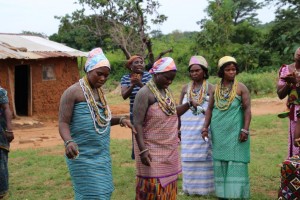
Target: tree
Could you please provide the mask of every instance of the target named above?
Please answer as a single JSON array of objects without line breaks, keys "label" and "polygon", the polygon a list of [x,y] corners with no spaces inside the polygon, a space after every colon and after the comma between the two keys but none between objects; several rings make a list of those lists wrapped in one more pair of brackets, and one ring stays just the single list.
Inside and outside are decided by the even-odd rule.
[{"label": "tree", "polygon": [[22,31],[22,34],[27,35],[38,36],[44,38],[48,38],[46,34],[44,33],[35,32],[29,31]]},{"label": "tree", "polygon": [[296,48],[300,46],[300,2],[297,0],[279,0],[275,1],[273,0],[269,0],[269,2],[273,2],[277,7],[274,25],[271,29],[266,40],[264,44],[266,48],[270,49],[270,52],[277,53],[280,58],[285,62],[290,61],[293,57],[294,52]]},{"label": "tree", "polygon": [[[150,28],[148,24],[150,20],[154,24],[161,24],[168,18],[164,15],[157,14],[157,9],[160,5],[158,1],[152,0],[76,0],[82,6],[82,10],[76,10],[71,16],[67,15],[63,17],[59,17],[61,24],[58,35],[59,36],[63,33],[70,36],[70,32],[65,30],[81,30],[81,36],[87,33],[91,34],[94,38],[99,38],[98,42],[102,45],[113,49],[117,47],[121,49],[127,59],[133,54],[139,54],[149,58],[151,64],[155,61],[152,51],[152,44],[147,32]],[[85,7],[87,7],[95,14],[91,15],[85,15]],[[154,19],[148,20],[149,14]]]},{"label": "tree", "polygon": [[202,54],[202,56],[205,52],[208,56],[209,54],[208,59],[212,65],[216,65],[216,60],[220,58],[220,56],[226,55],[228,53],[230,45],[230,38],[233,33],[233,8],[234,2],[231,0],[215,0],[213,1],[209,1],[209,5],[206,11],[210,19],[204,19],[198,22],[202,30],[199,34],[196,41],[197,49],[198,53]]},{"label": "tree", "polygon": [[247,21],[251,24],[254,25],[258,24],[259,20],[255,17],[257,16],[256,10],[261,9],[263,5],[262,3],[257,3],[256,1],[250,0],[233,0],[234,4],[233,20],[234,24],[235,25],[236,25],[245,21]]},{"label": "tree", "polygon": [[[206,11],[208,14],[209,19],[203,19],[198,23],[201,27],[202,30],[199,34],[197,40],[197,50],[203,54],[205,53],[211,65],[217,65],[217,60],[224,55],[231,55],[236,57],[243,66],[241,66],[242,71],[257,67],[258,59],[259,55],[257,49],[257,42],[261,40],[262,36],[259,30],[254,26],[258,20],[255,17],[255,9],[260,8],[261,4],[259,4],[254,1],[220,0],[211,0]],[[248,54],[243,56],[241,53]]]}]

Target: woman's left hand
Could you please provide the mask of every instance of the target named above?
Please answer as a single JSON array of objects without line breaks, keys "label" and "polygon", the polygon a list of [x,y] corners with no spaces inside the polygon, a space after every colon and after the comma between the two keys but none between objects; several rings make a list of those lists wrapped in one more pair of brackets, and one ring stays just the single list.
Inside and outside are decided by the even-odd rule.
[{"label": "woman's left hand", "polygon": [[248,139],[248,135],[245,133],[241,131],[239,137],[240,142],[246,142]]},{"label": "woman's left hand", "polygon": [[191,101],[190,99],[190,106],[195,107],[193,108],[197,109],[197,106],[200,105],[198,102],[192,99]]}]

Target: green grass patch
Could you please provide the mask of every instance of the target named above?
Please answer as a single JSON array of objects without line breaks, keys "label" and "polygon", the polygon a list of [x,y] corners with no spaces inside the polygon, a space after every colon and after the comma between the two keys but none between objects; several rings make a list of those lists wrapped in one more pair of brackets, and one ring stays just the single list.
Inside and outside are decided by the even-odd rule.
[{"label": "green grass patch", "polygon": [[[9,156],[10,186],[9,197],[6,199],[13,200],[34,200],[38,199],[42,200],[73,199],[73,193],[71,181],[63,155],[64,151],[63,145],[50,148],[44,148],[33,150],[12,150]],[[251,197],[258,200],[267,199],[276,199],[280,181],[280,165],[285,158],[287,154],[288,123],[287,119],[280,119],[273,115],[268,115],[264,116],[255,116],[252,121],[251,128],[251,161],[250,165]],[[134,199],[135,195],[135,162],[130,158],[131,152],[131,140],[111,140],[111,152],[113,163],[113,173],[115,189],[112,196],[112,200],[129,199]],[[178,200],[215,199],[215,197],[206,197],[178,195]],[[182,190],[181,186],[182,180],[180,175],[178,185],[180,194]]]}]

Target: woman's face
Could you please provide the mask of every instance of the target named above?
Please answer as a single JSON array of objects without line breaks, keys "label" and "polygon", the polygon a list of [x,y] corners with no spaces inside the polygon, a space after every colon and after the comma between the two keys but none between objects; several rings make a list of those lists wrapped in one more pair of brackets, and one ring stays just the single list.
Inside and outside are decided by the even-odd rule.
[{"label": "woman's face", "polygon": [[225,66],[224,69],[224,75],[223,79],[229,81],[233,81],[235,77],[237,72],[236,70],[236,66],[232,63],[230,64]]},{"label": "woman's face", "polygon": [[95,69],[89,72],[88,71],[87,77],[90,84],[92,88],[98,88],[104,85],[104,84],[107,80],[110,73],[110,69],[107,67],[102,67]]},{"label": "woman's face", "polygon": [[169,87],[174,79],[176,75],[176,71],[169,71],[167,72],[155,74],[155,82],[158,88],[161,89],[165,89]]},{"label": "woman's face", "polygon": [[145,66],[145,64],[143,60],[144,59],[137,57],[139,58],[135,58],[131,64],[131,66],[130,67],[132,72],[135,73],[142,74],[144,70]]},{"label": "woman's face", "polygon": [[203,80],[205,72],[204,71],[200,65],[195,64],[191,66],[189,72],[190,76],[193,81],[199,81]]}]

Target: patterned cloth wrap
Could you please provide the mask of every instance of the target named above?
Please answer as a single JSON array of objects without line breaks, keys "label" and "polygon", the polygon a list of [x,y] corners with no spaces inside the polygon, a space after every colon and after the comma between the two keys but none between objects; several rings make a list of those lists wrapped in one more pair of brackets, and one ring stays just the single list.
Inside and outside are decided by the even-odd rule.
[{"label": "patterned cloth wrap", "polygon": [[91,71],[100,67],[108,67],[110,70],[110,64],[108,60],[104,54],[101,48],[96,48],[92,50],[91,50],[88,55],[87,60],[85,64],[85,71],[87,72]]},{"label": "patterned cloth wrap", "polygon": [[295,199],[300,199],[300,159],[299,155],[294,155],[294,156],[287,159],[282,163],[281,172],[281,181],[279,190],[278,195],[278,199],[280,200]]},{"label": "patterned cloth wrap", "polygon": [[174,60],[170,57],[164,57],[158,60],[154,63],[152,68],[149,71],[150,74],[154,74],[161,73],[169,71],[177,71],[177,70]]}]

